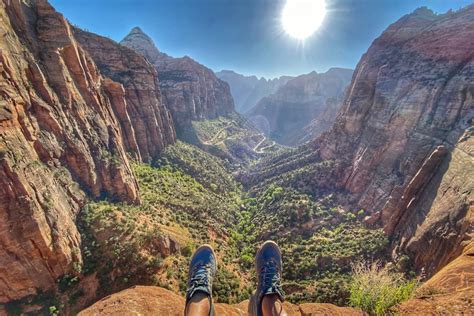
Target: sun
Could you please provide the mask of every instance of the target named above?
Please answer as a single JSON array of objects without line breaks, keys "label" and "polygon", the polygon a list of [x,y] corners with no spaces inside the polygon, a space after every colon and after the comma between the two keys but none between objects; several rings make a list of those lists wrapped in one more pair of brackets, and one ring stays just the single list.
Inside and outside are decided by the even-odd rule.
[{"label": "sun", "polygon": [[298,39],[303,40],[310,36],[319,28],[323,21],[326,14],[326,5],[325,0],[287,0],[282,12],[282,15],[281,19],[284,30],[291,36]]}]

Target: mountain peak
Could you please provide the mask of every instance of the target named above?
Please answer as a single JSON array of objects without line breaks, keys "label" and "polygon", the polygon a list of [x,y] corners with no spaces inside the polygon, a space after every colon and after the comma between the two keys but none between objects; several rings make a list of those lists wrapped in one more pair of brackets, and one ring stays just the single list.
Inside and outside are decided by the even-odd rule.
[{"label": "mountain peak", "polygon": [[130,34],[135,33],[142,33],[146,35],[139,26],[135,26],[135,28],[134,26],[130,32],[129,32]]},{"label": "mountain peak", "polygon": [[138,52],[144,56],[150,61],[154,61],[158,59],[163,54],[159,51],[154,42],[152,38],[143,31],[140,27],[137,26],[131,29],[131,30],[120,42],[121,45],[128,47]]},{"label": "mountain peak", "polygon": [[432,17],[437,15],[429,8],[425,6],[423,6],[414,10],[411,14],[412,15],[425,16]]},{"label": "mountain peak", "polygon": [[144,32],[139,26],[136,26],[131,29],[131,30],[123,39],[121,42],[134,41],[138,40],[147,42],[150,44],[155,45],[151,37]]}]

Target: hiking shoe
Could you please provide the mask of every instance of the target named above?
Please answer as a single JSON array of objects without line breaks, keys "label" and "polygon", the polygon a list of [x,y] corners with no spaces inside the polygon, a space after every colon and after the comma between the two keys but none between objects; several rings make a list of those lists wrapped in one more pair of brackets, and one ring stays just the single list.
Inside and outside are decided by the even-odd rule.
[{"label": "hiking shoe", "polygon": [[208,296],[210,304],[210,316],[214,316],[214,308],[212,298],[212,282],[217,270],[217,263],[215,254],[213,248],[209,245],[201,245],[194,253],[191,259],[189,268],[188,281],[186,295],[186,303],[185,316],[188,304],[192,297],[198,292],[202,292]]},{"label": "hiking shoe", "polygon": [[273,294],[278,296],[282,303],[284,300],[284,293],[281,287],[282,259],[281,252],[277,244],[272,241],[266,241],[257,252],[255,261],[258,283],[257,289],[251,300],[249,305],[250,309],[250,315],[255,316],[262,316],[262,300],[265,295],[271,295]]}]

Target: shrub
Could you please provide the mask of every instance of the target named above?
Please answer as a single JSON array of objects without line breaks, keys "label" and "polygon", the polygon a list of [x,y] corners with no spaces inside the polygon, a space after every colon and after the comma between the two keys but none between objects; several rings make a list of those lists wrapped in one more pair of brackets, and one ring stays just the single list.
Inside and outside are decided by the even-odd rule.
[{"label": "shrub", "polygon": [[50,315],[54,316],[59,315],[59,311],[57,307],[55,306],[50,306],[48,310],[49,310],[49,315]]},{"label": "shrub", "polygon": [[358,307],[372,315],[385,315],[389,308],[401,302],[410,298],[418,282],[416,279],[409,281],[404,278],[403,274],[390,271],[386,266],[384,267],[377,261],[370,264],[360,262],[352,266],[352,271],[353,275],[349,290],[350,294],[349,301],[352,306]]},{"label": "shrub", "polygon": [[189,244],[185,246],[181,249],[181,254],[185,257],[191,257],[191,256],[193,253],[193,247],[194,249],[193,245]]},{"label": "shrub", "polygon": [[244,267],[249,268],[251,267],[253,262],[254,262],[254,258],[251,255],[247,254],[243,254],[242,256],[241,254],[240,261],[241,263]]}]

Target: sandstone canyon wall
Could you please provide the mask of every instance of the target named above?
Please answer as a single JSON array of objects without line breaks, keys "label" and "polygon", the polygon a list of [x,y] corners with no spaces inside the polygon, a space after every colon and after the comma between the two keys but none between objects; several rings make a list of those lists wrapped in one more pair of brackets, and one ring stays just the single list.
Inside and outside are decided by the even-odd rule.
[{"label": "sandstone canyon wall", "polygon": [[125,46],[131,48],[143,55],[150,62],[156,67],[165,104],[170,109],[179,134],[183,130],[189,128],[192,120],[212,119],[222,115],[228,115],[234,111],[234,102],[230,92],[229,85],[225,82],[216,77],[213,71],[200,64],[189,57],[175,58],[169,56],[163,53],[158,50],[150,37],[144,33],[140,28],[136,27],[119,43]]},{"label": "sandstone canyon wall", "polygon": [[138,152],[144,161],[158,158],[165,146],[175,142],[174,127],[170,113],[163,103],[156,70],[138,53],[111,40],[98,35],[83,31],[76,28],[73,33],[79,42],[88,52],[94,60],[102,74],[113,80],[108,80],[108,91],[112,98],[125,96],[126,108],[115,111],[125,133],[125,142],[130,152]]},{"label": "sandstone canyon wall", "polygon": [[[319,74],[314,72],[291,79],[274,93],[260,100],[253,108],[248,111],[247,116],[264,133],[282,144],[295,146],[299,144],[304,140],[308,140],[304,133],[309,133],[318,136],[322,132],[331,127],[342,100],[343,94],[351,79],[353,71],[349,69],[333,68],[324,73]],[[311,122],[319,117],[321,121]],[[310,127],[306,127],[311,123],[314,124]]]},{"label": "sandstone canyon wall", "polygon": [[[130,51],[115,51],[117,45],[103,41],[108,50],[106,58],[99,58],[101,46],[91,35],[88,45],[107,77],[103,76],[94,61],[75,37],[73,30],[64,17],[56,12],[45,0],[26,2],[18,0],[1,0],[0,5],[0,156],[0,304],[57,287],[56,279],[81,264],[80,237],[75,224],[75,218],[86,197],[103,198],[130,203],[138,202],[137,184],[131,169],[126,153],[147,159],[156,155],[156,151],[174,141],[174,131],[166,110],[160,102],[160,95],[154,71],[141,57]],[[119,74],[126,69],[128,74]]]},{"label": "sandstone canyon wall", "polygon": [[474,171],[473,145],[474,85],[474,5],[438,16],[426,8],[421,8],[392,24],[371,46],[358,65],[341,110],[332,129],[315,142],[322,158],[338,161],[339,187],[352,197],[352,203],[373,213],[368,223],[379,223],[392,238],[395,248],[394,255],[409,254],[417,270],[425,267],[430,275],[461,253],[462,249],[472,236],[473,181]]}]

